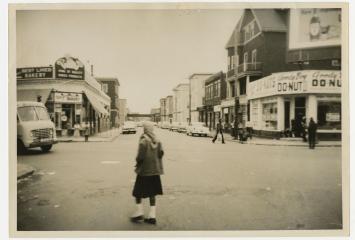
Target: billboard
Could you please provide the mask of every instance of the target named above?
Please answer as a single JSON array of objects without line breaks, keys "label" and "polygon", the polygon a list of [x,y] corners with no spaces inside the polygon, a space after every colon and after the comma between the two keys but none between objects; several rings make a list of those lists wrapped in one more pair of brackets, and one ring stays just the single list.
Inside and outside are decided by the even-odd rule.
[{"label": "billboard", "polygon": [[63,57],[59,59],[55,62],[55,77],[59,79],[69,79],[84,80],[85,74],[84,76],[85,72],[84,66],[79,59],[67,56],[68,57]]},{"label": "billboard", "polygon": [[291,9],[290,14],[289,39],[289,49],[297,49],[332,46],[341,45],[341,9],[337,8],[305,8],[303,9]]}]

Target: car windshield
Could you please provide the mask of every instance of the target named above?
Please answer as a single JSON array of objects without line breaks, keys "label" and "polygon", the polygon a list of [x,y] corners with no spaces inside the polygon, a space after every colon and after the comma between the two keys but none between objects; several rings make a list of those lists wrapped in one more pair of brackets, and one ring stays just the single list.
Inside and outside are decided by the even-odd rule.
[{"label": "car windshield", "polygon": [[18,115],[22,122],[23,121],[30,121],[45,120],[49,120],[49,116],[45,108],[41,107],[27,106],[23,107],[19,107],[17,111],[18,113]]},{"label": "car windshield", "polygon": [[49,115],[46,109],[42,107],[35,107],[39,120],[50,120]]},{"label": "car windshield", "polygon": [[34,107],[32,106],[28,106],[24,107],[20,107],[17,109],[18,115],[21,121],[34,121],[38,120],[38,117]]}]

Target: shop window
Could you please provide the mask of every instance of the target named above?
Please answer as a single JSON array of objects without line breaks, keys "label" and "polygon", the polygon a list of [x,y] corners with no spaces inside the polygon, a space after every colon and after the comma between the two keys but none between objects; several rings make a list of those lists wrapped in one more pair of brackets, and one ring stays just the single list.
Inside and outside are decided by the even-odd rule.
[{"label": "shop window", "polygon": [[268,129],[276,129],[277,127],[277,103],[267,103],[263,104],[263,113],[262,118],[265,123],[265,127]]},{"label": "shop window", "polygon": [[335,129],[340,130],[341,128],[341,102],[318,102],[317,116],[319,129]]}]

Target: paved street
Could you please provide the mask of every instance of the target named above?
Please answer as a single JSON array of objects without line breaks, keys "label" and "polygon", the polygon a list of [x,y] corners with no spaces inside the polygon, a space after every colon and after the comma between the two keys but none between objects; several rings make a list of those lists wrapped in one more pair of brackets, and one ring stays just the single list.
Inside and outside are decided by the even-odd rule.
[{"label": "paved street", "polygon": [[[341,148],[325,147],[312,150],[300,147],[244,145],[228,142],[224,145],[219,142],[212,144],[210,138],[189,137],[184,134],[174,133],[157,128],[156,132],[162,141],[166,154],[164,158],[165,175],[162,176],[164,195],[157,198],[157,226],[130,223],[129,218],[135,207],[131,193],[135,177],[133,170],[138,140],[141,130],[136,135],[121,135],[112,142],[94,142],[58,143],[51,152],[45,155],[38,150],[31,150],[29,154],[18,157],[18,162],[29,164],[37,169],[34,175],[18,182],[18,230],[231,230],[318,229],[338,229],[342,227],[341,202]],[[148,203],[146,199],[145,204],[146,213],[148,210]]]}]

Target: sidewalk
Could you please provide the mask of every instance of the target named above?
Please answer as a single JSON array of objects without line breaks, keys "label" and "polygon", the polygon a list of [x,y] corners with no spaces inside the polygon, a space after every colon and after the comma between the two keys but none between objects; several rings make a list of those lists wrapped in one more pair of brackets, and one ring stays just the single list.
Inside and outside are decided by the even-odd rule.
[{"label": "sidewalk", "polygon": [[26,177],[34,173],[35,169],[33,167],[26,164],[22,164],[18,163],[17,166],[17,179],[21,179]]},{"label": "sidewalk", "polygon": [[[287,146],[304,147],[308,147],[308,142],[304,142],[300,139],[279,139],[281,140],[273,139],[269,139],[254,137],[251,139],[249,139],[242,144],[246,144],[260,145],[275,146]],[[315,147],[341,147],[343,142],[339,141],[319,141],[319,143],[315,145],[317,146]],[[224,134],[224,137],[226,141],[234,142],[239,143],[239,140],[234,140],[234,138],[229,134]]]},{"label": "sidewalk", "polygon": [[[308,142],[303,142],[302,139],[294,138],[276,139],[270,139],[264,138],[254,137],[251,139],[246,140],[248,141],[243,142],[243,144],[261,145],[272,146],[285,146],[304,147],[308,147]],[[315,147],[341,147],[343,142],[339,141],[319,141],[319,143],[315,145],[317,146]],[[239,140],[234,140],[234,139],[230,134],[226,133],[223,133],[225,141],[239,143]],[[214,136],[215,132],[212,131],[210,137]]]},{"label": "sidewalk", "polygon": [[[89,136],[88,141],[91,142],[110,142],[114,140],[118,137],[120,133],[120,129],[118,128],[113,128],[115,129],[107,130],[109,131],[99,133],[92,136]],[[85,142],[85,137],[83,136],[78,137],[70,136],[67,136],[63,137],[57,137],[58,142]]]}]

